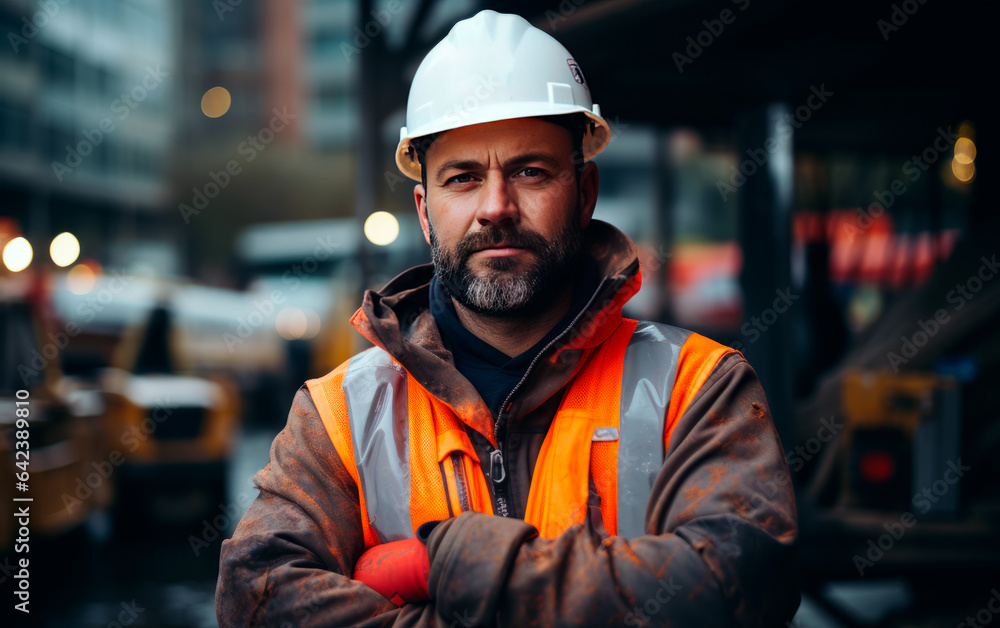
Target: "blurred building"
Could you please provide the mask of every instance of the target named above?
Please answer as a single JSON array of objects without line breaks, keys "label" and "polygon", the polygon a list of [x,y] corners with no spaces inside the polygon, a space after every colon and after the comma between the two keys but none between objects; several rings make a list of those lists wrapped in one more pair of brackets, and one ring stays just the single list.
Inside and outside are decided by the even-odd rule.
[{"label": "blurred building", "polygon": [[300,18],[303,31],[303,47],[306,97],[308,105],[308,116],[305,132],[309,143],[321,149],[345,146],[357,141],[357,104],[353,87],[359,64],[353,50],[353,28],[357,23],[358,5],[354,0],[317,0],[304,5]]},{"label": "blurred building", "polygon": [[[298,115],[290,131],[281,131],[281,142],[303,142],[319,148],[341,148],[356,140],[357,113],[354,90],[357,54],[345,53],[344,46],[351,46],[358,12],[354,0],[316,0],[312,1],[246,0],[239,3],[178,2],[174,7],[179,21],[179,73],[177,97],[181,135],[195,146],[180,146],[182,152],[265,126],[275,107],[288,109]],[[231,104],[216,115],[197,105],[206,91],[222,87],[230,94]]]},{"label": "blurred building", "polygon": [[72,3],[1,0],[0,5],[0,30],[5,38],[0,53],[0,191],[3,215],[14,218],[40,254],[54,235],[66,230],[78,235],[84,256],[105,260],[118,253],[112,245],[157,237],[165,217],[167,192],[165,168],[174,124],[170,97],[174,69],[171,3],[164,0],[106,0]]},{"label": "blurred building", "polygon": [[[192,152],[265,125],[274,107],[286,107],[294,111],[300,110],[300,52],[299,3],[295,0],[284,2],[273,0],[245,0],[239,3],[219,2],[177,2],[173,6],[178,22],[178,75],[176,96],[179,124],[179,136],[185,139],[178,148],[181,153]],[[203,99],[211,89],[224,89],[228,99],[224,104],[210,104]],[[282,142],[298,138],[298,123],[281,133]]]}]

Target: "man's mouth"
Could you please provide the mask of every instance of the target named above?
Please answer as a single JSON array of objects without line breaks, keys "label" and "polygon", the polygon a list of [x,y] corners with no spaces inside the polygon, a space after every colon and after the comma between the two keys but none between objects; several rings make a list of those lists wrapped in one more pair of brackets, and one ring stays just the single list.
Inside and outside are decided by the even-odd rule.
[{"label": "man's mouth", "polygon": [[515,255],[525,250],[524,248],[502,242],[497,244],[492,244],[479,249],[476,252],[488,257],[508,256]]}]

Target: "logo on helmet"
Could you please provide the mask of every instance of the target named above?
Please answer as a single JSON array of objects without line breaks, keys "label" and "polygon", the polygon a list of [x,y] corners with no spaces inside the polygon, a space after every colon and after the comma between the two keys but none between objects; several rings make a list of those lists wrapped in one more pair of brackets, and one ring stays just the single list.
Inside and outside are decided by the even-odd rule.
[{"label": "logo on helmet", "polygon": [[577,63],[574,59],[570,58],[567,61],[573,76],[574,80],[578,83],[582,85],[586,85],[586,83],[582,71]]}]

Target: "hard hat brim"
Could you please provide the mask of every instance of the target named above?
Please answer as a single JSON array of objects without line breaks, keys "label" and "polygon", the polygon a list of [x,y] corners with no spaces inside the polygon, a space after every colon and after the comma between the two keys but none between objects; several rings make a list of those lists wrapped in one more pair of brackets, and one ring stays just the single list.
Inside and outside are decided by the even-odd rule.
[{"label": "hard hat brim", "polygon": [[467,116],[456,125],[454,120],[442,121],[437,124],[427,125],[409,132],[405,126],[401,130],[401,138],[397,146],[395,160],[398,168],[406,176],[415,181],[421,181],[421,167],[411,142],[421,137],[474,125],[505,120],[582,113],[590,119],[583,141],[584,160],[589,161],[603,150],[611,140],[611,129],[607,122],[598,114],[584,107],[577,105],[546,104],[541,108],[536,101],[519,107],[518,104],[506,103],[501,106],[483,109]]}]

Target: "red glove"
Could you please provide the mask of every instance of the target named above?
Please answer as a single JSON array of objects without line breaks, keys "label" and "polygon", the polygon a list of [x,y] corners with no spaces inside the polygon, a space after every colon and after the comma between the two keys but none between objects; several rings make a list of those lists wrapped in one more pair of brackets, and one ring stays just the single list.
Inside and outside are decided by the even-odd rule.
[{"label": "red glove", "polygon": [[387,598],[399,606],[409,603],[422,602],[430,599],[428,588],[429,560],[428,550],[424,543],[415,538],[376,545],[363,553],[357,562],[353,578],[362,582]]}]

